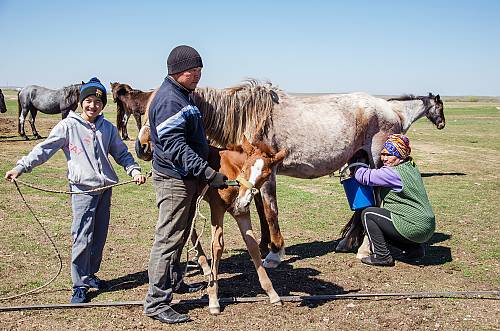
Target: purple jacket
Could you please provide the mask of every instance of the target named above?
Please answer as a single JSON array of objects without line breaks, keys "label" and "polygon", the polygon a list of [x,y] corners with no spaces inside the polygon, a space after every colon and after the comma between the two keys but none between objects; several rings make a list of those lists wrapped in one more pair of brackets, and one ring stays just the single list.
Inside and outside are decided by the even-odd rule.
[{"label": "purple jacket", "polygon": [[384,166],[378,169],[371,169],[364,167],[360,167],[356,170],[355,175],[356,180],[360,183],[365,185],[374,186],[379,186],[389,188],[395,192],[399,192],[403,189],[403,184],[400,175],[393,169],[390,167]]}]

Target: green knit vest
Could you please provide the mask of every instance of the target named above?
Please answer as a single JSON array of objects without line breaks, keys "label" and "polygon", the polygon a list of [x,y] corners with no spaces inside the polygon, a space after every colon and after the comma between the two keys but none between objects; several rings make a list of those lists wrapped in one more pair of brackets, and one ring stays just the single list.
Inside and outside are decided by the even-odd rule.
[{"label": "green knit vest", "polygon": [[382,189],[383,207],[391,212],[393,223],[397,231],[403,236],[411,241],[418,243],[422,243],[428,241],[435,231],[435,216],[431,206],[419,171],[415,163],[411,160],[400,164],[393,168],[400,176],[403,184],[403,188],[401,192],[396,192],[386,189]]}]

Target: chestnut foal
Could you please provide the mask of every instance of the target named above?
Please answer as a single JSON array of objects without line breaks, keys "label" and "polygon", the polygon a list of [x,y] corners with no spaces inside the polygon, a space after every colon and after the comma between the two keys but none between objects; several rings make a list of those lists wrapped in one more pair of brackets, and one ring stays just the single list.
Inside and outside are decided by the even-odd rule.
[{"label": "chestnut foal", "polygon": [[238,183],[240,186],[231,186],[226,189],[220,190],[209,188],[204,197],[210,206],[212,230],[212,240],[211,244],[212,260],[207,291],[209,296],[209,311],[213,314],[220,314],[220,308],[218,297],[218,268],[224,247],[223,232],[223,219],[226,211],[230,213],[236,221],[258,274],[260,284],[269,297],[271,303],[281,304],[281,299],[275,291],[262,263],[259,246],[254,234],[251,223],[249,206],[254,195],[272,173],[274,167],[282,161],[287,153],[284,149],[276,153],[268,146],[262,143],[252,145],[245,139],[241,146],[230,147],[230,149],[219,149],[211,146],[208,161],[211,167],[227,175],[228,178]]}]

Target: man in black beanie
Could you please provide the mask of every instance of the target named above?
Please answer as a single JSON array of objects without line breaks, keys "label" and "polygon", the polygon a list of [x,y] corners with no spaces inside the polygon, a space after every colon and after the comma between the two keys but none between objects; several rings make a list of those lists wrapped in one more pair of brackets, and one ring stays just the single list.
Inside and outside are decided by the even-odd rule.
[{"label": "man in black beanie", "polygon": [[[180,264],[181,253],[189,234],[191,224],[196,208],[197,193],[200,182],[206,182],[212,187],[222,189],[227,187],[226,183],[227,177],[211,168],[207,163],[208,147],[201,113],[193,102],[190,95],[200,81],[203,64],[200,55],[194,48],[184,45],[173,48],[167,60],[168,74],[151,103],[149,110],[150,137],[153,148],[153,182],[159,214],[148,268],[149,286],[144,305],[144,311],[147,316],[169,324],[190,321],[189,316],[177,312],[169,306],[174,293],[189,293],[205,289],[205,284],[187,284],[183,282]],[[140,144],[136,143],[136,152],[140,155]]]}]

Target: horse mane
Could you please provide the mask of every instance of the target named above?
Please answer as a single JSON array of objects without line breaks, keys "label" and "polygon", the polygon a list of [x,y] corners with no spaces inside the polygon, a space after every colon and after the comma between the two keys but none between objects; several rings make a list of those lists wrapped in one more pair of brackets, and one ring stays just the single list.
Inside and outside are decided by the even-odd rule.
[{"label": "horse mane", "polygon": [[437,96],[431,93],[430,92],[428,96],[416,96],[412,94],[405,94],[398,97],[392,98],[387,99],[387,101],[406,101],[419,100],[423,102],[424,106],[426,109],[432,106],[430,101],[431,99],[435,101],[438,101],[435,99],[439,99],[439,95]]},{"label": "horse mane", "polygon": [[251,142],[255,137],[262,133],[272,112],[275,103],[278,103],[278,95],[281,91],[269,82],[265,83],[261,83],[256,80],[250,79],[237,86],[223,89],[205,88],[196,89],[192,94],[194,102],[203,114],[205,130],[208,138],[220,146],[226,146],[230,144],[241,144],[245,134]]},{"label": "horse mane", "polygon": [[67,104],[69,104],[78,103],[81,84],[72,84],[61,88],[64,92],[64,99]]}]

